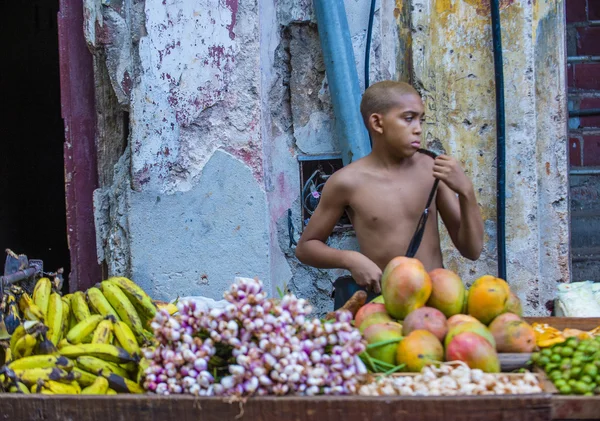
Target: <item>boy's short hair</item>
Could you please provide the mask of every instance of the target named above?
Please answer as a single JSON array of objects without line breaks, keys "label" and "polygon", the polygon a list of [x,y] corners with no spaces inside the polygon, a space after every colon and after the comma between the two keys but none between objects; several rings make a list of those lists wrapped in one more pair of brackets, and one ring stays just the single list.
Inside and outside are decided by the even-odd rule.
[{"label": "boy's short hair", "polygon": [[370,116],[374,113],[382,114],[398,104],[397,96],[407,94],[414,94],[420,97],[419,93],[408,83],[389,80],[378,82],[368,87],[365,91],[362,98],[360,106],[360,111],[362,115],[365,126],[369,129],[368,121]]}]

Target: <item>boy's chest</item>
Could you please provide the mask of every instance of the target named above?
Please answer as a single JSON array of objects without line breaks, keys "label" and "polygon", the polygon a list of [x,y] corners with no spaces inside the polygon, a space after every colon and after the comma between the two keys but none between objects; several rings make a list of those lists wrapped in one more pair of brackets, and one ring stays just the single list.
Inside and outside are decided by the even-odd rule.
[{"label": "boy's chest", "polygon": [[[405,221],[417,221],[424,210],[433,184],[433,178],[427,176],[428,180],[404,180],[396,182],[380,183],[369,183],[359,187],[353,195],[350,205],[353,222],[359,222],[367,226],[375,227],[401,223]],[[435,195],[430,210],[435,212]]]}]

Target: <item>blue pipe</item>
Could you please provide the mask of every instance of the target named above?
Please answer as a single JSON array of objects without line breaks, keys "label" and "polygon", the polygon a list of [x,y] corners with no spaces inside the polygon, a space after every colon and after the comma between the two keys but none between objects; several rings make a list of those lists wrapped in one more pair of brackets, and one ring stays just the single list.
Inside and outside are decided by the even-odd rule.
[{"label": "blue pipe", "polygon": [[342,155],[343,164],[346,165],[369,154],[371,149],[368,134],[360,114],[360,106],[361,94],[349,29],[343,0],[314,0],[314,7],[317,20],[320,39],[335,119],[336,132]]},{"label": "blue pipe", "polygon": [[491,14],[493,45],[494,64],[495,76],[496,111],[497,153],[497,238],[498,260],[498,276],[508,282],[506,268],[505,197],[505,113],[504,90],[503,61],[502,50],[501,27],[499,5],[499,0],[491,0]]}]

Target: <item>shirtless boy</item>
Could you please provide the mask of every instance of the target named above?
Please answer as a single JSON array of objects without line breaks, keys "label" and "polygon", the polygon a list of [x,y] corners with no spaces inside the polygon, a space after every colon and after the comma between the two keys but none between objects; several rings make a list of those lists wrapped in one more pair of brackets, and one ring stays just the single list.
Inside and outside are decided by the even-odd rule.
[{"label": "shirtless boy", "polygon": [[[403,82],[385,81],[370,86],[364,93],[360,108],[364,121],[372,139],[373,146],[370,154],[335,172],[325,184],[319,204],[298,242],[295,255],[302,263],[319,268],[342,268],[348,270],[357,284],[376,293],[381,293],[380,278],[387,263],[395,257],[405,254],[436,178],[440,180],[430,211],[420,246],[414,257],[420,260],[427,271],[443,267],[437,216],[438,212],[455,246],[464,257],[475,260],[479,258],[483,245],[483,224],[472,183],[456,160],[449,156],[441,155],[434,159],[420,152],[424,107],[421,97],[413,87]],[[337,222],[346,209],[357,235],[360,252],[330,248],[325,243]]]}]

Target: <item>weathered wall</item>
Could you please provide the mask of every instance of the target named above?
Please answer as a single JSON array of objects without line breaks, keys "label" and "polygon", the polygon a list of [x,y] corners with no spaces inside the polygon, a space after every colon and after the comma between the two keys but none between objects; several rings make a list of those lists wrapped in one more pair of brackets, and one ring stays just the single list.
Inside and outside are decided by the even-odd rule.
[{"label": "weathered wall", "polygon": [[[544,313],[558,282],[569,281],[568,183],[567,178],[566,110],[564,62],[564,1],[501,1],[506,110],[506,193],[507,273],[508,281],[526,305],[526,312],[530,314]],[[434,149],[440,148],[464,161],[466,171],[473,179],[485,224],[485,245],[482,257],[476,262],[469,262],[459,256],[445,235],[443,248],[448,267],[458,272],[468,284],[483,273],[497,273],[496,221],[495,97],[491,24],[489,2],[471,1],[433,0],[414,2],[413,23],[416,30],[413,41],[415,82],[425,97],[428,122],[425,132],[426,144]]]},{"label": "weathered wall", "polygon": [[[87,7],[87,38],[96,55],[106,54],[106,67],[120,107],[129,112],[129,142],[123,158],[116,163],[114,181],[96,194],[99,249],[111,273],[128,273],[160,299],[183,294],[200,294],[218,298],[235,275],[262,277],[272,292],[282,285],[311,300],[320,314],[330,309],[332,282],[342,270],[314,270],[298,263],[289,244],[288,208],[297,234],[301,230],[298,156],[339,152],[333,133],[333,114],[311,0],[191,1],[126,0],[100,4],[91,0]],[[390,78],[413,79],[424,95],[430,120],[425,134],[429,147],[444,149],[465,161],[468,174],[473,176],[486,222],[486,248],[483,258],[473,265],[462,261],[444,240],[448,266],[459,271],[468,282],[481,273],[495,273],[494,91],[489,19],[486,7],[478,2],[441,1],[421,2],[382,0],[376,9],[371,56],[370,82]],[[552,289],[555,282],[568,276],[568,268],[559,262],[557,249],[566,245],[564,167],[566,147],[560,115],[564,107],[563,73],[558,60],[561,53],[561,35],[548,32],[547,25],[561,26],[562,11],[539,5],[534,9],[524,1],[504,5],[508,120],[509,275],[532,313],[541,311],[548,292],[539,293],[542,265],[549,267],[544,279]],[[364,84],[364,52],[370,0],[345,0],[360,82]],[[334,234],[330,241],[334,247],[357,248],[353,234]],[[541,221],[541,209],[550,208],[549,220]],[[552,226],[551,237],[545,238],[547,226]]]}]

